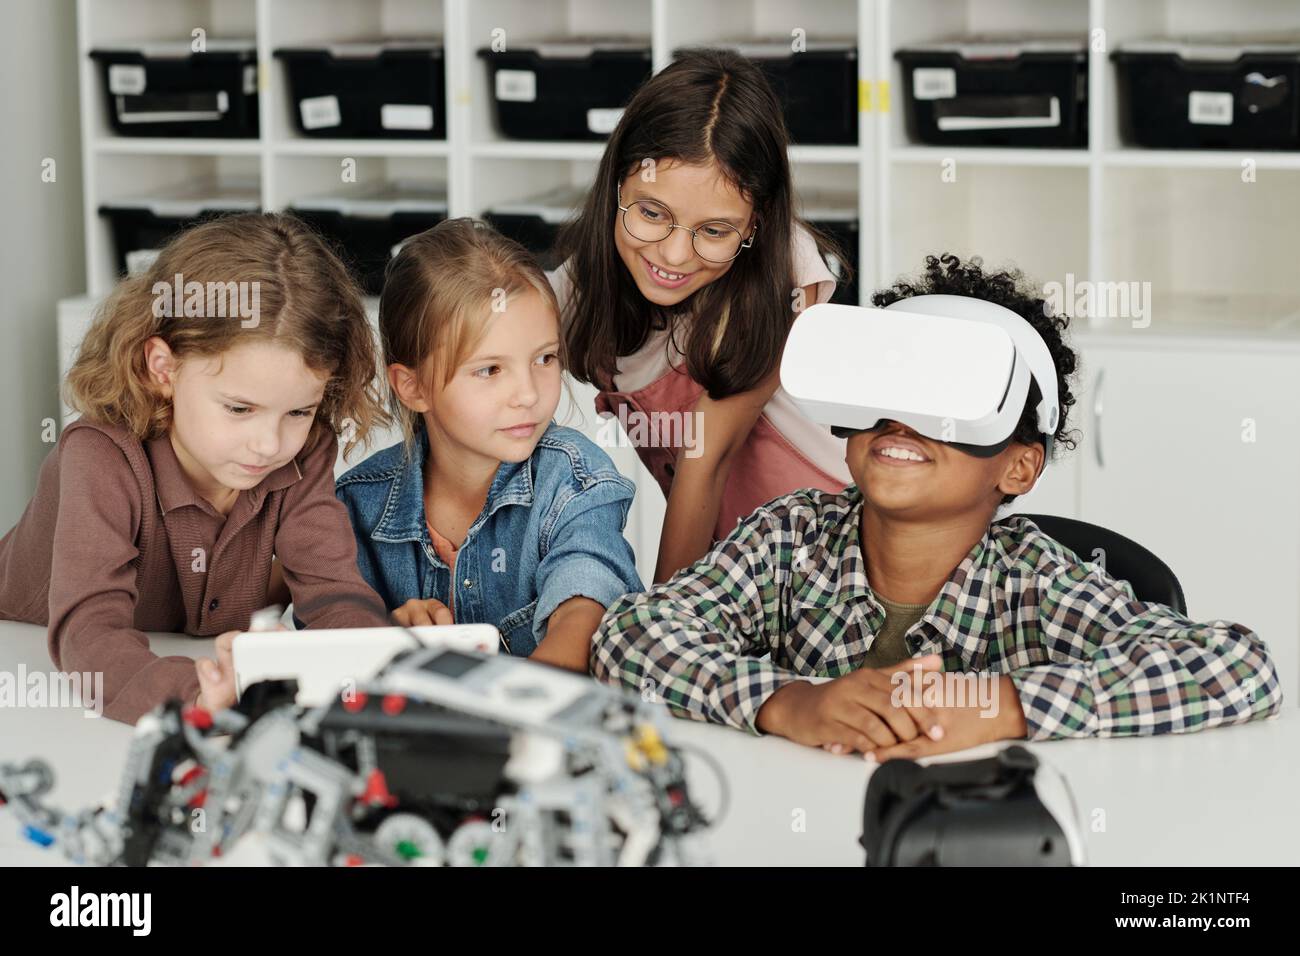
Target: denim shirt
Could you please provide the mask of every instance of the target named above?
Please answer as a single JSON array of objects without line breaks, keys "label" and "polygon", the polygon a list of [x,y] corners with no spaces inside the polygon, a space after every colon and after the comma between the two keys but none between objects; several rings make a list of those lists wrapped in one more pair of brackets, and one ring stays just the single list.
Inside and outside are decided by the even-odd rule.
[{"label": "denim shirt", "polygon": [[426,522],[422,470],[428,455],[428,438],[422,424],[417,427],[415,445],[408,459],[403,442],[376,453],[337,479],[336,494],[347,508],[357,543],[359,569],[390,611],[413,598],[435,598],[445,603],[454,582],[454,616],[457,623],[488,623],[497,627],[508,652],[528,657],[544,637],[549,616],[564,600],[581,595],[607,606],[625,593],[643,591],[632,548],[622,534],[636,486],[619,473],[607,455],[580,432],[551,423],[528,460],[500,464],[481,512],[470,527],[451,568],[436,554]]}]

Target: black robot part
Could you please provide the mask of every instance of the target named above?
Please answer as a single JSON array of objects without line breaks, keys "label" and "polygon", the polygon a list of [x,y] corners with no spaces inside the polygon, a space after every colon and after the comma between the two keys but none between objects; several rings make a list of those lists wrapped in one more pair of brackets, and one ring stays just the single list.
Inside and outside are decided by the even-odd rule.
[{"label": "black robot part", "polygon": [[246,688],[233,708],[247,718],[249,727],[267,713],[282,707],[294,705],[298,691],[298,681],[290,679],[259,681]]},{"label": "black robot part", "polygon": [[121,862],[127,866],[146,866],[153,856],[155,847],[164,830],[172,826],[172,821],[161,816],[159,810],[167,805],[167,796],[173,788],[173,773],[178,764],[195,757],[182,732],[181,702],[174,699],[167,702],[163,707],[160,719],[168,735],[154,750],[145,777],[134,784],[127,809]]},{"label": "black robot part", "polygon": [[511,731],[503,726],[475,716],[450,711],[419,700],[404,697],[399,710],[379,695],[348,702],[335,701],[318,725],[315,736],[305,743],[354,770],[359,769],[356,750],[359,739],[373,743],[375,762],[384,775],[388,789],[402,804],[445,803],[492,806],[500,792],[512,790],[503,771],[510,754]]}]

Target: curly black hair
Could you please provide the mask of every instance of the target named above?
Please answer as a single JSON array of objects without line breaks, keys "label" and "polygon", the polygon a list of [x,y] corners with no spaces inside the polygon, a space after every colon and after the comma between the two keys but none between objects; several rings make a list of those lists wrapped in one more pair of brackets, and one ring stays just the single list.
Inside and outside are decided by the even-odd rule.
[{"label": "curly black hair", "polygon": [[[1063,335],[1071,321],[1068,316],[1055,314],[1037,287],[1015,267],[985,273],[981,257],[971,257],[964,263],[957,255],[926,256],[924,269],[918,276],[901,278],[890,287],[876,291],[871,298],[873,306],[884,307],[908,298],[930,294],[958,295],[981,299],[1004,306],[1027,320],[1045,341],[1057,372],[1059,419],[1054,438],[1054,447],[1074,449],[1078,443],[1074,431],[1068,428],[1069,410],[1077,402],[1068,382],[1077,368],[1077,354],[1065,341]],[[1026,444],[1043,443],[1035,412],[1041,396],[1037,383],[1031,380],[1025,408],[1013,434],[1014,441]],[[1004,495],[1003,504],[1013,501],[1015,496]]]}]

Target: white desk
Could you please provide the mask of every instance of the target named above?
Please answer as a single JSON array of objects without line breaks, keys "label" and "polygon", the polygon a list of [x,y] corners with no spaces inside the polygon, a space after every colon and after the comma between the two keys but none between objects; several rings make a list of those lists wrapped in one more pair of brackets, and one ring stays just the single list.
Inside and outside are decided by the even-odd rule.
[{"label": "white desk", "polygon": [[[1066,741],[1029,745],[1036,754],[1065,773],[1083,821],[1089,863],[1103,865],[1294,865],[1300,862],[1300,820],[1295,810],[1300,758],[1300,713],[1289,707],[1281,718],[1178,737]],[[861,808],[871,767],[859,758],[838,757],[777,738],[753,738],[731,729],[673,720],[670,740],[709,751],[725,770],[731,794],[731,810],[708,841],[717,863],[739,865],[861,865]],[[87,719],[79,709],[0,709],[0,760],[19,761],[38,755],[52,764],[57,780],[51,799],[64,810],[74,810],[116,791],[132,731],[128,726],[104,719]],[[0,671],[51,672],[42,628],[0,621]],[[19,836],[15,816],[0,808],[0,864],[61,864],[62,857],[31,845]],[[719,792],[706,763],[690,757],[693,793],[709,812],[717,805]],[[208,654],[212,642],[165,635],[154,639],[157,654]],[[1105,830],[1094,832],[1090,823],[1096,811],[1105,812]],[[993,750],[981,747],[962,756],[981,756]]]}]

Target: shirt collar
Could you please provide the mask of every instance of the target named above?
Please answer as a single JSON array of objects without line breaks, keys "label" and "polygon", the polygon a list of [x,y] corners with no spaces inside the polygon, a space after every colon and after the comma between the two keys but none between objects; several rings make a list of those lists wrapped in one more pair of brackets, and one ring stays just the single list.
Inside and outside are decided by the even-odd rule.
[{"label": "shirt collar", "polygon": [[[387,542],[422,541],[427,537],[423,483],[423,465],[429,450],[427,433],[422,422],[416,426],[414,447],[410,455],[401,456],[392,478],[387,500],[380,520],[371,533],[372,540]],[[502,462],[493,478],[483,510],[467,532],[466,541],[500,508],[510,505],[530,506],[534,499],[533,476],[529,458],[521,462]]]},{"label": "shirt collar", "polygon": [[[156,495],[161,511],[164,515],[180,507],[193,506],[219,516],[212,504],[202,497],[192,485],[176,455],[169,433],[165,432],[145,443],[146,452],[152,466]],[[247,500],[253,510],[257,510],[268,493],[286,488],[302,478],[301,468],[295,458],[270,473],[253,488],[241,490],[236,502],[236,508],[241,500]]]},{"label": "shirt collar", "polygon": [[875,600],[867,579],[865,557],[860,546],[859,530],[862,507],[861,491],[855,486],[845,491],[846,505],[835,499],[834,510],[823,510],[819,517],[816,533],[798,544],[791,558],[794,589],[793,604],[797,606],[827,608],[865,597]]},{"label": "shirt collar", "polygon": [[[860,529],[863,501],[860,488],[851,485],[832,511],[824,510],[816,535],[798,545],[791,558],[794,592],[792,603],[796,606],[827,608],[865,599],[871,607],[868,618],[873,630],[879,630],[886,612],[869,585],[865,556],[860,543]],[[929,623],[945,642],[966,653],[974,653],[981,640],[982,629],[968,635],[965,629],[956,626],[962,608],[970,605],[969,595],[983,588],[986,576],[978,574],[990,554],[994,529],[991,525],[954,570],[920,620]]]}]

